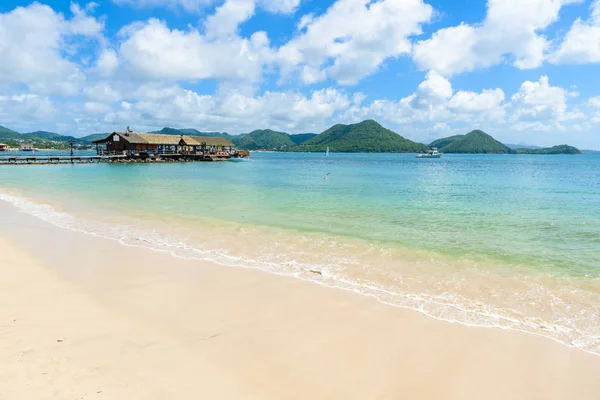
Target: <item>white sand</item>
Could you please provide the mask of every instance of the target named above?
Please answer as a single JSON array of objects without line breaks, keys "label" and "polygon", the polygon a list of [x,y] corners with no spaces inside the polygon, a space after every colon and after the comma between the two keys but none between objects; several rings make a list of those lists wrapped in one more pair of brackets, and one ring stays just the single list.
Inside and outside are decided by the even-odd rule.
[{"label": "white sand", "polygon": [[7,204],[0,204],[0,399],[359,399],[600,399],[600,358],[537,336],[497,329],[475,328],[433,320],[418,313],[381,304],[370,298],[258,271],[222,267],[203,262],[176,259],[166,254],[122,246],[111,241],[61,229],[19,212]]}]

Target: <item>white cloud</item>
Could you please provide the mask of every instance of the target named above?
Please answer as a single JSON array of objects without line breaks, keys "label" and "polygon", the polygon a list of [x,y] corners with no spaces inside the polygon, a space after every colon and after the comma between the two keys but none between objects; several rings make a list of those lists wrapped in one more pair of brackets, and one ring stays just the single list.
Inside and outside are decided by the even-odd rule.
[{"label": "white cloud", "polygon": [[111,49],[103,49],[96,61],[95,69],[98,74],[103,77],[107,77],[111,75],[115,72],[119,65],[119,59],[116,52]]},{"label": "white cloud", "polygon": [[229,37],[238,35],[237,34],[238,25],[249,18],[254,14],[255,8],[254,0],[226,0],[221,6],[217,8],[215,14],[211,15],[207,18],[205,23],[206,31],[206,36],[209,38]]},{"label": "white cloud", "polygon": [[596,0],[591,7],[590,17],[586,22],[579,18],[574,23],[566,35],[560,46],[556,52],[549,56],[549,60],[556,64],[575,64],[600,63],[600,0]]},{"label": "white cloud", "polygon": [[96,84],[85,89],[84,91],[88,99],[95,101],[104,102],[115,102],[121,100],[123,97],[120,92],[111,86],[111,84],[105,82]]},{"label": "white cloud", "polygon": [[75,4],[70,7],[75,17],[69,20],[49,7],[38,3],[34,3],[27,7],[18,7],[8,13],[0,14],[0,63],[0,84],[13,85],[25,84],[32,92],[47,94],[55,93],[72,94],[77,92],[84,79],[83,73],[78,65],[69,59],[66,54],[74,52],[78,49],[64,45],[73,36],[101,38],[103,23],[87,15],[85,11]]},{"label": "white cloud", "polygon": [[89,4],[83,9],[76,3],[71,3],[70,10],[74,16],[68,23],[67,28],[70,33],[74,35],[78,35],[94,37],[95,36],[101,39],[101,32],[104,28],[104,23],[88,15],[87,12],[94,9],[95,7]]},{"label": "white cloud", "polygon": [[[433,13],[432,7],[419,0],[396,1],[392,0],[338,0],[323,14],[317,17],[312,16],[304,16],[298,25],[302,32],[279,49],[278,57],[282,72],[286,75],[302,69],[302,77],[306,83],[315,83],[315,78],[322,79],[329,77],[343,84],[353,84],[362,78],[376,71],[386,59],[410,53],[411,49],[410,36],[421,33],[421,24],[429,21]],[[311,73],[306,73],[306,66]]]},{"label": "white cloud", "polygon": [[150,83],[141,86],[127,95],[125,100],[117,101],[118,96],[111,97],[111,89],[101,85],[88,92],[90,100],[84,104],[82,113],[75,109],[60,111],[68,115],[77,115],[80,127],[101,126],[109,130],[116,126],[136,124],[136,129],[145,130],[155,129],[163,126],[192,127],[207,130],[224,130],[234,133],[244,132],[262,127],[291,131],[320,131],[335,114],[349,107],[352,100],[344,93],[331,88],[314,91],[307,95],[296,92],[274,92],[268,91],[261,95],[243,94],[237,91],[221,90],[211,95],[203,94],[175,85],[165,85]]},{"label": "white cloud", "polygon": [[522,84],[518,92],[512,96],[512,106],[514,109],[512,116],[512,121],[531,122],[554,125],[561,122],[581,118],[582,114],[577,111],[568,111],[567,98],[577,94],[568,91],[563,88],[550,85],[548,76],[542,76],[537,82],[527,81]]},{"label": "white cloud", "polygon": [[505,110],[502,104],[505,98],[504,93],[502,89],[497,88],[493,89],[483,90],[480,94],[472,91],[459,91],[452,97],[448,103],[448,109],[459,115],[475,115],[480,116],[491,121],[504,119]]},{"label": "white cloud", "polygon": [[[199,13],[208,6],[223,2],[218,0],[111,0],[117,4],[130,6],[136,8],[158,8],[163,7],[178,10],[182,10],[191,13]],[[269,12],[274,13],[282,13],[286,14],[293,13],[299,5],[301,0],[256,0],[257,5]],[[252,2],[254,6],[254,0]]]},{"label": "white cloud", "polygon": [[256,32],[248,40],[235,36],[221,40],[220,36],[224,31],[213,33],[210,38],[191,28],[187,31],[171,30],[162,21],[151,19],[145,23],[130,25],[121,32],[126,36],[118,51],[126,68],[149,79],[165,78],[191,81],[210,78],[223,79],[237,79],[247,81],[258,81],[262,76],[264,63],[271,57],[268,38],[264,32]]},{"label": "white cloud", "polygon": [[481,24],[475,25],[462,24],[457,26],[440,29],[429,39],[418,42],[415,46],[413,56],[419,67],[426,70],[433,69],[447,76],[482,68],[486,68],[505,61],[510,61],[516,67],[520,69],[536,68],[542,64],[550,43],[540,32],[558,19],[560,9],[565,5],[582,1],[580,0],[488,0],[488,8],[486,18]]},{"label": "white cloud", "polygon": [[289,14],[295,12],[299,5],[302,0],[258,0],[258,4],[262,7],[267,11],[273,13],[278,13]]},{"label": "white cloud", "polygon": [[126,5],[138,8],[152,8],[165,7],[173,9],[181,9],[188,12],[193,12],[195,13],[200,11],[207,6],[215,2],[215,0],[111,0],[118,5]]},{"label": "white cloud", "polygon": [[52,121],[54,123],[57,117],[55,108],[51,101],[48,97],[29,93],[22,93],[9,96],[0,96],[0,120],[4,125],[11,126],[25,126],[29,131],[39,130],[42,123]]},{"label": "white cloud", "polygon": [[381,100],[375,100],[369,105],[361,108],[353,107],[349,112],[349,116],[355,120],[370,117],[378,117],[397,124],[408,124],[428,122],[445,124],[458,121],[471,122],[487,120],[488,121],[498,121],[503,119],[505,114],[504,93],[501,89],[484,90],[480,93],[468,91],[454,91],[450,82],[435,71],[430,71],[414,93],[397,101]]},{"label": "white cloud", "polygon": [[588,100],[587,104],[590,109],[591,109],[592,113],[592,121],[598,123],[600,123],[600,96],[596,96]]}]

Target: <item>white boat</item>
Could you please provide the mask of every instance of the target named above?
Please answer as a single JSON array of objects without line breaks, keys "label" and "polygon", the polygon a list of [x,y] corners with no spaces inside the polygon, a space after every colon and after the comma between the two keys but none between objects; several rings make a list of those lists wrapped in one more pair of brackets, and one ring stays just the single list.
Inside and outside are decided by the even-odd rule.
[{"label": "white boat", "polygon": [[229,158],[228,160],[234,162],[243,162],[250,161],[250,158],[251,157],[243,155],[245,156],[234,156]]},{"label": "white boat", "polygon": [[439,153],[437,148],[432,148],[432,150],[430,150],[426,153],[422,153],[417,155],[417,158],[441,158],[441,153]]},{"label": "white boat", "polygon": [[329,147],[327,147],[326,150],[326,154],[324,155],[329,156],[330,151],[329,153]]}]

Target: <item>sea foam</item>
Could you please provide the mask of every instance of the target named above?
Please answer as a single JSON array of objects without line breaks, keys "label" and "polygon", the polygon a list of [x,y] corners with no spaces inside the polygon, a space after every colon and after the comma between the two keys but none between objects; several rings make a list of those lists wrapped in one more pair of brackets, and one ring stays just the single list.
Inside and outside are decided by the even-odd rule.
[{"label": "sea foam", "polygon": [[[388,305],[410,309],[439,320],[471,326],[507,329],[542,336],[589,353],[600,355],[600,320],[593,321],[583,329],[568,315],[557,315],[551,322],[535,316],[527,316],[514,309],[498,307],[456,292],[446,290],[415,292],[398,289],[403,286],[354,277],[349,268],[340,268],[341,263],[357,267],[357,260],[340,258],[326,259],[322,262],[306,262],[301,254],[295,254],[295,258],[282,256],[281,252],[264,253],[254,258],[238,254],[228,248],[216,248],[204,247],[202,243],[188,241],[185,237],[180,237],[164,232],[134,224],[121,225],[84,218],[60,211],[49,205],[36,202],[18,195],[0,192],[0,199],[12,204],[20,211],[62,228],[94,236],[118,241],[121,245],[148,249],[153,251],[166,252],[175,257],[213,262],[223,266],[251,268],[281,275],[291,276],[325,286],[347,290],[376,299]],[[538,292],[530,296],[557,300],[555,293],[547,293],[544,287],[532,285]],[[296,240],[312,240],[298,236]],[[379,249],[384,256],[387,250]],[[367,269],[371,266],[358,266]]]}]

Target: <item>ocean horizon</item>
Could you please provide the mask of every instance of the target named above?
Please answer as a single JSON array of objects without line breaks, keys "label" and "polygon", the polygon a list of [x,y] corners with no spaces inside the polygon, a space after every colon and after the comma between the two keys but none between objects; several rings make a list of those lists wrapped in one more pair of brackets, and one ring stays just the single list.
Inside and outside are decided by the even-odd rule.
[{"label": "ocean horizon", "polygon": [[294,277],[371,296],[390,305],[414,309],[433,318],[475,326],[504,328],[544,336],[590,353],[600,354],[600,207],[600,154],[565,155],[447,155],[435,160],[419,160],[412,154],[368,154],[276,153],[253,153],[249,162],[143,164],[115,165],[108,164],[20,166],[0,169],[0,198],[28,213],[65,228],[117,240],[124,245],[166,251],[178,257],[209,260],[225,266],[253,268]]}]

